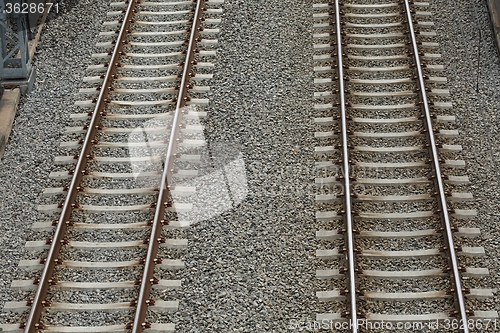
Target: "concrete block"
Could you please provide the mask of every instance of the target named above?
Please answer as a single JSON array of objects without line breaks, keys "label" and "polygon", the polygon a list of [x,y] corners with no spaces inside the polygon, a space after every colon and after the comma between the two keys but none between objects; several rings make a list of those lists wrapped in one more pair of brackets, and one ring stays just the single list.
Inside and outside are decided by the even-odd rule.
[{"label": "concrete block", "polygon": [[0,158],[3,156],[6,146],[12,127],[17,108],[19,101],[21,93],[20,88],[16,88],[11,90],[6,89],[0,101]]}]

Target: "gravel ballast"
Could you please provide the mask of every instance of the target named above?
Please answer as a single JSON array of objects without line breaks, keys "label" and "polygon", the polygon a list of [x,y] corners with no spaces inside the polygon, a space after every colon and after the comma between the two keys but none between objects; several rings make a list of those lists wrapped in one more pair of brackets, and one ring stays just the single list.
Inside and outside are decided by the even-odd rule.
[{"label": "gravel ballast", "polygon": [[[312,18],[312,2],[292,0],[247,1],[226,0],[218,40],[213,80],[208,82],[212,89],[206,121],[206,140],[240,146],[244,159],[249,192],[242,203],[218,216],[195,224],[185,233],[190,245],[183,259],[187,267],[174,275],[183,279],[183,287],[171,295],[180,301],[179,311],[168,315],[164,322],[176,322],[176,332],[287,332],[291,320],[313,320],[319,307],[314,293],[322,288],[314,275],[319,266],[314,252],[318,247],[314,214],[314,146],[312,118],[316,115],[313,109]],[[37,83],[33,92],[21,101],[6,151],[0,163],[0,250],[3,254],[0,282],[0,308],[9,300],[21,300],[18,292],[10,289],[11,281],[28,275],[17,268],[18,262],[28,256],[23,249],[25,241],[39,239],[30,229],[39,215],[36,209],[37,198],[46,185],[61,138],[61,129],[69,124],[69,114],[82,111],[72,106],[87,65],[92,63],[91,54],[108,7],[108,2],[83,0],[71,5],[69,10],[51,19],[45,28],[35,61],[37,68]],[[496,115],[499,111],[500,68],[484,2],[480,0],[431,0],[431,8],[454,106],[450,114],[456,114],[461,135],[457,143],[464,146],[463,155],[472,184],[467,187],[478,200],[479,217],[472,223],[481,228],[482,235],[472,243],[486,248],[486,257],[472,260],[470,266],[490,268],[490,277],[464,283],[469,287],[500,288],[500,228],[497,224],[500,216],[500,176],[497,171],[500,160],[500,124]],[[500,298],[470,304],[482,310],[500,310]],[[0,312],[0,323],[9,322],[10,313]],[[479,93],[475,88],[479,78]]]},{"label": "gravel ballast", "polygon": [[175,295],[183,302],[180,311],[172,315],[180,332],[285,332],[291,319],[314,319],[316,285],[314,252],[316,248],[313,201],[315,192],[314,183],[314,143],[312,125],[313,68],[312,63],[312,3],[298,1],[268,1],[264,4],[254,1],[226,1],[218,46],[214,79],[209,82],[212,89],[211,100],[205,125],[207,140],[240,145],[245,160],[248,195],[241,204],[217,217],[201,222],[190,229],[188,238],[190,243],[185,259],[187,269],[183,272],[183,288]]},{"label": "gravel ballast", "polygon": [[[470,222],[481,230],[481,237],[472,240],[460,239],[465,246],[484,246],[487,256],[466,261],[467,265],[473,267],[487,267],[490,271],[489,277],[464,282],[464,287],[475,288],[479,287],[499,289],[500,279],[500,218],[500,180],[499,176],[500,150],[500,124],[498,116],[500,109],[500,64],[490,25],[487,9],[484,1],[467,1],[461,0],[451,3],[440,0],[433,0],[430,7],[438,35],[436,40],[440,43],[440,50],[454,107],[450,112],[457,116],[457,127],[460,132],[459,143],[463,145],[462,157],[466,162],[467,173],[472,183],[465,187],[475,196],[474,208],[478,210],[478,217]],[[493,310],[500,311],[500,299],[497,291],[496,297],[468,303],[476,310]]]},{"label": "gravel ballast", "polygon": [[[62,129],[70,124],[68,114],[82,111],[73,105],[76,99],[75,94],[81,86],[85,70],[92,61],[91,55],[110,3],[103,1],[71,1],[59,2],[59,14],[53,9],[46,22],[34,61],[37,71],[36,83],[32,92],[27,96],[22,97],[5,153],[0,163],[0,229],[0,246],[2,254],[2,272],[0,276],[0,308],[3,308],[5,301],[22,301],[24,294],[10,288],[11,280],[37,276],[38,272],[26,272],[18,268],[19,260],[26,259],[31,255],[24,251],[24,245],[27,240],[42,240],[38,233],[33,232],[31,228],[36,219],[41,217],[36,208],[42,190],[49,185],[48,175],[53,168],[54,157],[58,154]],[[6,323],[11,315],[7,312],[0,311],[0,323]]]}]

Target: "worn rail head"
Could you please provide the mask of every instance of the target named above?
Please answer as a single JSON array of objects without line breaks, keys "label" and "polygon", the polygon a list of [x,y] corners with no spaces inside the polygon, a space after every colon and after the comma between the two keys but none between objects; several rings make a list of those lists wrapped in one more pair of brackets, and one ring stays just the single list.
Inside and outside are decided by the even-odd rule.
[{"label": "worn rail head", "polygon": [[[438,191],[438,200],[441,212],[441,219],[444,229],[443,234],[448,246],[450,267],[453,278],[453,282],[455,286],[455,300],[458,311],[458,315],[462,323],[467,323],[467,312],[465,308],[465,304],[461,281],[460,272],[453,239],[453,234],[446,200],[446,196],[443,182],[439,159],[438,151],[434,134],[431,115],[425,85],[424,75],[422,69],[416,36],[410,7],[409,0],[404,0],[404,8],[411,39],[411,45],[417,73],[420,96],[425,120],[424,122],[426,127],[430,146],[429,147],[432,157],[432,164],[435,174],[435,180]],[[470,332],[466,324],[463,328],[464,333]]]},{"label": "worn rail head", "polygon": [[[403,6],[403,13],[406,17],[410,39],[410,45],[416,66],[417,78],[417,83],[419,87],[419,97],[421,101],[424,115],[424,121],[430,146],[430,152],[432,160],[432,167],[435,173],[436,186],[438,190],[438,199],[443,227],[443,235],[449,251],[449,263],[455,291],[454,296],[459,319],[463,322],[467,322],[467,315],[461,283],[459,267],[454,246],[452,230],[446,200],[446,196],[442,179],[438,152],[434,135],[428,99],[426,93],[425,84],[415,31],[413,26],[411,10],[409,0],[404,0],[399,3]],[[357,323],[356,284],[353,226],[350,189],[348,139],[346,104],[344,85],[343,60],[341,15],[340,8],[341,4],[340,0],[335,0],[335,15],[336,41],[338,68],[340,131],[340,137],[342,141],[342,155],[344,195],[344,219],[346,230],[345,236],[348,284],[348,293],[347,297],[350,308],[349,316],[353,323]],[[356,325],[352,325],[350,331],[355,333],[359,330]],[[463,332],[468,333],[468,328],[464,327]]]},{"label": "worn rail head", "polygon": [[[350,170],[348,136],[348,124],[346,111],[345,88],[344,83],[342,37],[341,23],[340,0],[335,0],[335,15],[336,37],[338,60],[339,105],[341,127],[342,149],[342,162],[344,175],[344,219],[346,231],[345,236],[346,247],[347,249],[346,254],[348,282],[348,298],[350,306],[350,319],[352,323],[357,323],[356,279],[355,266],[354,242],[351,195],[350,178]],[[352,332],[357,333],[358,330],[356,325],[352,325]]]}]

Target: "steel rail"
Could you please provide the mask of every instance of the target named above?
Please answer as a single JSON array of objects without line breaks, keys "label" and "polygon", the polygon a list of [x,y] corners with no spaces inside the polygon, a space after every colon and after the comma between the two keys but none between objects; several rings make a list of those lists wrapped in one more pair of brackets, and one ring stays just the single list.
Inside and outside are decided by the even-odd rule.
[{"label": "steel rail", "polygon": [[341,123],[342,151],[342,159],[344,183],[344,214],[346,233],[346,244],[347,242],[346,258],[348,265],[348,296],[350,304],[350,311],[351,329],[353,333],[357,333],[357,311],[355,269],[354,246],[353,224],[351,202],[350,171],[348,145],[347,121],[344,78],[343,63],[342,54],[343,56],[342,43],[341,24],[340,7],[339,0],[335,0],[335,13],[337,45],[339,96],[340,119]]},{"label": "steel rail", "polygon": [[169,192],[168,183],[172,176],[173,165],[178,143],[177,139],[180,132],[180,126],[183,115],[183,109],[186,103],[189,81],[192,75],[191,69],[194,64],[194,58],[200,26],[202,12],[205,0],[198,0],[195,9],[182,76],[177,99],[174,119],[172,125],[172,131],[169,140],[159,192],[154,218],[152,224],[152,230],[148,245],[148,249],[140,290],[134,322],[132,328],[132,333],[141,333],[149,326],[145,321],[148,306],[154,301],[149,299],[151,288],[154,282],[154,268],[156,264],[155,260],[157,255],[162,228],[164,224],[169,222],[164,220],[166,202]]},{"label": "steel rail", "polygon": [[427,129],[435,174],[435,179],[438,187],[439,203],[442,214],[442,221],[450,255],[449,261],[450,261],[456,295],[455,301],[458,302],[459,314],[462,321],[464,333],[469,333],[467,322],[467,312],[465,308],[465,303],[461,285],[460,274],[454,245],[453,236],[447,205],[443,181],[441,175],[441,170],[439,162],[439,157],[434,135],[430,110],[425,87],[424,77],[421,65],[417,42],[411,14],[410,6],[408,0],[404,0],[405,10],[408,23],[416,68],[418,75],[418,80],[423,107],[425,114],[425,122]]},{"label": "steel rail", "polygon": [[77,207],[76,199],[79,186],[84,175],[86,167],[97,130],[96,126],[100,121],[107,99],[111,83],[116,72],[116,67],[117,61],[123,46],[123,42],[126,36],[134,10],[139,0],[129,0],[127,8],[117,38],[103,82],[89,125],[89,129],[84,140],[72,178],[68,190],[62,209],[45,263],[46,263],[38,283],[38,287],[34,297],[28,319],[25,324],[25,333],[33,333],[44,327],[39,321],[44,306],[50,306],[50,303],[45,300],[55,267],[59,262],[58,258],[63,240],[66,234],[67,228],[67,223],[69,223],[73,208]]}]

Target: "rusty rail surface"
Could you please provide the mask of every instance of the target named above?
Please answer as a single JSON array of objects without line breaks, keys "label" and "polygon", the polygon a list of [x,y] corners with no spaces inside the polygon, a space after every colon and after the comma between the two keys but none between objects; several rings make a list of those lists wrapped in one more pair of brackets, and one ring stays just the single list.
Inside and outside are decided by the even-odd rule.
[{"label": "rusty rail surface", "polygon": [[192,75],[192,68],[195,63],[194,58],[198,36],[200,29],[201,16],[205,0],[198,0],[196,6],[191,29],[181,82],[177,99],[175,113],[164,166],[159,192],[154,219],[152,225],[152,230],[148,245],[148,249],[143,276],[141,282],[140,292],[132,332],[135,333],[141,333],[149,324],[144,322],[148,306],[153,301],[148,299],[150,294],[151,288],[154,281],[153,276],[156,257],[160,241],[161,231],[164,224],[169,224],[164,219],[165,208],[167,204],[167,199],[169,192],[168,181],[171,179],[174,160],[178,143],[177,138],[180,132],[180,125],[183,115],[183,109],[188,99],[187,94],[190,79]]}]

